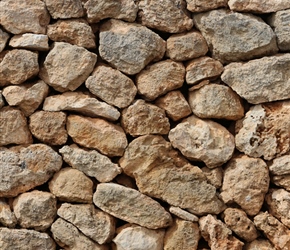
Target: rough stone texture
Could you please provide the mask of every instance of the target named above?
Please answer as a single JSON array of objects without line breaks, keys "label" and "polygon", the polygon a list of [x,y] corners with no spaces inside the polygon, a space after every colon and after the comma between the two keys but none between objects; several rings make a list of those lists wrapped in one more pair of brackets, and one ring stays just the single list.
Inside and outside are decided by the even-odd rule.
[{"label": "rough stone texture", "polygon": [[164,96],[157,99],[155,103],[160,108],[164,109],[168,117],[175,121],[179,120],[188,116],[192,113],[192,112],[188,103],[181,92],[177,90],[175,91],[171,91]]},{"label": "rough stone texture", "polygon": [[271,54],[276,53],[278,50],[276,43],[276,37],[272,29],[262,19],[251,14],[244,14],[233,12],[224,9],[220,9],[194,15],[195,24],[205,38],[208,44],[214,58],[224,62],[228,62],[246,60]]},{"label": "rough stone texture", "polygon": [[14,49],[10,51],[3,51],[0,55],[0,86],[4,86],[10,84],[20,84],[38,74],[39,70],[38,59],[38,54],[35,52],[19,49]]},{"label": "rough stone texture", "polygon": [[101,244],[111,241],[115,233],[115,219],[111,216],[100,210],[96,208],[91,204],[85,204],[75,205],[67,203],[63,203],[60,207],[57,212],[58,216],[77,227],[83,234],[95,241]]},{"label": "rough stone texture", "polygon": [[2,92],[0,89],[0,110],[5,104],[3,98]]},{"label": "rough stone texture", "polygon": [[117,175],[121,173],[121,168],[116,164],[111,161],[111,159],[101,154],[95,150],[86,150],[79,148],[74,143],[74,145],[62,147],[59,151],[63,155],[63,160],[67,163],[72,167],[81,171],[85,173],[87,176],[94,177],[100,182],[108,182],[114,179]]},{"label": "rough stone texture", "polygon": [[96,46],[95,39],[96,39],[92,29],[84,19],[74,19],[70,20],[59,20],[55,23],[48,26],[47,34],[50,39],[56,42],[65,42],[82,47],[89,49],[96,48]]},{"label": "rough stone texture", "polygon": [[195,160],[202,161],[208,166],[206,167],[212,168],[220,166],[231,158],[235,147],[234,138],[230,132],[225,128],[219,124],[209,120],[202,120],[194,116],[191,116],[185,119],[174,128],[170,130],[169,135],[169,139],[173,147],[179,149],[184,156],[191,160]]},{"label": "rough stone texture", "polygon": [[290,111],[290,101],[283,101],[280,102],[258,105],[252,107],[246,114],[244,119],[236,123],[236,135],[235,139],[236,143],[236,148],[250,156],[255,157],[262,157],[266,160],[270,160],[284,154],[290,150],[290,133],[289,129],[290,125],[289,115]]},{"label": "rough stone texture", "polygon": [[261,239],[257,239],[259,240],[255,240],[245,245],[245,250],[276,250],[272,244],[267,240]]},{"label": "rough stone texture", "polygon": [[93,197],[94,204],[101,209],[117,218],[124,220],[130,223],[135,223],[141,226],[146,227],[150,229],[156,229],[165,227],[169,226],[172,222],[171,216],[159,203],[147,196],[141,193],[136,190],[112,183],[102,183],[97,185],[97,189]]},{"label": "rough stone texture", "polygon": [[24,49],[41,51],[45,51],[49,50],[48,37],[49,36],[41,34],[37,34],[25,33],[27,34],[22,34],[13,36],[9,42],[9,46],[13,47],[14,48],[20,48]]},{"label": "rough stone texture", "polygon": [[122,156],[124,151],[127,146],[127,139],[125,134],[123,130],[120,126],[110,123],[102,119],[96,118],[92,118],[74,115],[69,115],[67,119],[67,129],[68,133],[72,138],[75,142],[82,146],[99,150],[103,154],[110,156]]},{"label": "rough stone texture", "polygon": [[194,222],[198,222],[198,219],[200,219],[196,216],[178,207],[170,206],[169,209],[170,213],[173,214],[179,218],[183,220]]},{"label": "rough stone texture", "polygon": [[208,182],[216,188],[220,188],[222,186],[223,174],[223,169],[220,167],[215,168],[211,169],[207,167],[202,167],[201,169],[207,178]]},{"label": "rough stone texture", "polygon": [[122,109],[121,123],[125,131],[131,135],[135,137],[140,135],[153,134],[167,134],[170,129],[170,125],[169,120],[166,116],[164,110],[160,108],[155,105],[145,102],[144,100],[138,99],[131,105],[123,110]]},{"label": "rough stone texture", "polygon": [[236,120],[241,119],[244,115],[244,109],[240,97],[228,87],[223,85],[215,84],[209,84],[189,93],[189,104],[191,108],[193,113],[197,116],[201,118],[210,118],[221,119]]},{"label": "rough stone texture", "polygon": [[46,34],[46,27],[50,21],[50,17],[47,11],[44,3],[40,0],[24,0],[20,2],[13,0],[2,0],[0,3],[0,24],[9,32],[15,34],[27,33],[31,32],[32,33],[37,33]]},{"label": "rough stone texture", "polygon": [[187,4],[187,9],[191,11],[192,12],[202,12],[210,10],[219,8],[220,7],[227,7],[227,4],[228,0],[210,0],[212,1],[204,0],[186,0]]},{"label": "rough stone texture", "polygon": [[54,220],[56,216],[57,208],[57,201],[54,195],[48,192],[39,191],[35,190],[33,191],[21,194],[13,201],[13,209],[19,225],[23,228],[32,228],[36,230],[43,231],[50,227]]},{"label": "rough stone texture", "polygon": [[92,203],[93,189],[93,184],[92,180],[79,170],[67,167],[63,168],[53,176],[49,183],[49,188],[50,192],[56,196],[59,200],[69,202]]},{"label": "rough stone texture", "polygon": [[194,59],[189,62],[186,67],[186,82],[191,85],[196,84],[201,81],[207,79],[214,79],[220,76],[223,71],[223,67],[221,63],[217,60],[205,56],[200,58]]},{"label": "rough stone texture", "polygon": [[207,215],[207,216],[200,218],[199,223],[201,234],[203,238],[207,241],[209,245],[211,250],[242,250],[244,243],[243,243],[232,235],[232,231],[228,228],[226,226],[223,222],[217,219],[213,216],[211,215]]},{"label": "rough stone texture", "polygon": [[253,60],[246,63],[232,63],[225,67],[224,72],[221,77],[222,81],[232,88],[240,96],[245,99],[250,103],[255,104],[287,99],[290,98],[290,87],[289,73],[286,69],[290,67],[290,54],[282,54]]},{"label": "rough stone texture", "polygon": [[50,111],[73,111],[87,116],[94,117],[101,117],[113,121],[118,120],[120,116],[120,112],[115,108],[111,106],[104,102],[102,102],[90,95],[79,92],[66,92],[62,94],[50,96],[45,99],[43,106],[43,110]]},{"label": "rough stone texture", "polygon": [[165,52],[166,42],[154,32],[145,27],[135,23],[128,23],[118,20],[111,19],[100,26],[100,43],[99,50],[100,56],[114,67],[127,74],[132,75],[139,73],[146,65],[153,61],[157,61],[161,59]]},{"label": "rough stone texture", "polygon": [[93,70],[95,64],[97,60],[97,55],[81,47],[67,43],[61,42],[55,42],[53,47],[48,54],[40,71],[39,77],[56,90],[60,92],[64,92],[69,90],[72,91],[78,88],[87,78]]},{"label": "rough stone texture", "polygon": [[21,193],[25,192],[35,187],[43,184],[49,180],[56,171],[59,171],[62,165],[62,160],[61,156],[56,153],[53,149],[46,145],[42,144],[34,144],[27,147],[18,146],[10,149],[1,149],[0,154],[0,197],[12,197],[16,196]]},{"label": "rough stone texture", "polygon": [[60,0],[62,1],[56,0],[44,0],[44,1],[49,12],[51,16],[55,19],[62,18],[60,19],[75,18],[81,17],[84,15],[84,11],[82,5],[82,1],[80,0]]},{"label": "rough stone texture", "polygon": [[202,56],[204,56],[208,51],[208,47],[206,41],[199,31],[191,31],[189,32],[178,34],[174,34],[169,37],[166,42],[166,56],[170,58],[175,61],[184,61]]},{"label": "rough stone texture", "polygon": [[125,21],[132,22],[134,22],[136,18],[138,9],[138,6],[135,1],[131,0],[121,0],[117,1],[113,0],[102,0],[104,1],[96,0],[88,0],[84,5],[85,8],[87,12],[88,21],[91,23],[96,23],[103,19],[109,18],[116,19],[121,19]]},{"label": "rough stone texture", "polygon": [[222,187],[221,191],[221,196],[224,202],[229,204],[234,203],[238,204],[248,215],[252,216],[257,214],[260,210],[262,206],[264,199],[265,195],[268,191],[269,183],[270,182],[269,177],[268,168],[265,162],[258,158],[251,158],[245,155],[241,155],[231,159],[224,170],[224,178]]},{"label": "rough stone texture", "polygon": [[2,52],[5,47],[7,42],[10,37],[9,34],[4,31],[0,28],[0,52]]},{"label": "rough stone texture", "polygon": [[51,250],[55,250],[56,248],[55,242],[51,239],[49,235],[45,233],[41,233],[33,230],[21,229],[16,229],[0,228],[0,249],[11,250],[21,249],[22,250],[40,249]]},{"label": "rough stone texture", "polygon": [[288,191],[290,191],[290,155],[286,155],[279,157],[275,158],[271,164],[269,164],[269,168],[270,172],[272,175],[272,182],[276,185],[284,188]]},{"label": "rough stone texture", "polygon": [[17,223],[17,220],[14,213],[12,212],[10,207],[8,203],[2,198],[0,198],[0,225],[2,225],[6,227],[13,228],[14,228]]},{"label": "rough stone texture", "polygon": [[185,68],[182,63],[175,62],[171,60],[166,60],[164,61],[160,61],[147,67],[140,72],[136,77],[136,84],[139,94],[144,97],[145,100],[151,101],[164,94],[172,90],[180,88],[183,84],[185,75]]}]

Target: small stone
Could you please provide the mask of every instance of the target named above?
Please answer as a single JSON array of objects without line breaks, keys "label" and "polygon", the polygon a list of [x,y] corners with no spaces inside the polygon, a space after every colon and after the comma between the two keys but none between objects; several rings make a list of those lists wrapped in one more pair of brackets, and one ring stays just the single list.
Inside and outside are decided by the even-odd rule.
[{"label": "small stone", "polygon": [[43,231],[50,227],[56,217],[57,207],[56,208],[57,202],[55,196],[48,192],[39,191],[35,189],[34,191],[21,194],[13,200],[13,207],[14,213],[18,221],[19,225],[23,228],[32,228],[39,231]]},{"label": "small stone", "polygon": [[245,245],[245,250],[276,250],[276,249],[268,240],[262,239],[257,239],[259,240],[255,240]]},{"label": "small stone", "polygon": [[199,218],[196,216],[178,207],[170,206],[169,209],[170,213],[174,214],[174,215],[183,220],[194,222],[198,222]]},{"label": "small stone", "polygon": [[220,7],[227,7],[227,4],[228,0],[210,0],[212,1],[204,0],[186,0],[187,4],[187,9],[192,12],[202,12],[219,8]]},{"label": "small stone", "polygon": [[284,188],[288,191],[290,191],[290,155],[286,155],[279,157],[275,158],[271,164],[269,164],[269,168],[270,172],[272,175],[272,182],[276,185]]},{"label": "small stone", "polygon": [[208,182],[216,188],[220,188],[222,186],[223,174],[223,169],[220,167],[216,167],[218,168],[211,169],[207,167],[202,167],[201,169],[207,178]]},{"label": "small stone", "polygon": [[221,190],[221,196],[224,202],[228,204],[235,203],[239,205],[248,215],[252,216],[257,214],[260,210],[263,204],[265,195],[268,191],[269,183],[270,181],[267,164],[262,160],[258,158],[251,158],[245,155],[241,155],[231,159],[224,170],[224,177],[223,184]]},{"label": "small stone", "polygon": [[203,86],[197,90],[196,90],[189,93],[189,104],[191,108],[193,113],[197,116],[201,118],[236,120],[243,118],[244,114],[244,109],[240,97],[233,91],[228,87],[223,85],[215,84],[210,84]]},{"label": "small stone", "polygon": [[9,46],[13,47],[14,48],[20,48],[24,49],[41,51],[45,51],[49,50],[48,37],[47,35],[39,34],[25,33],[27,34],[22,34],[13,36],[9,42]]},{"label": "small stone", "polygon": [[121,219],[130,223],[135,223],[142,226],[152,229],[164,228],[170,225],[172,221],[171,215],[167,212],[165,210],[158,202],[136,190],[112,183],[102,183],[97,185],[97,189],[93,197],[94,204],[101,209],[117,218]]},{"label": "small stone", "polygon": [[116,164],[111,161],[111,159],[101,154],[95,150],[85,150],[77,147],[77,145],[73,145],[69,146],[65,146],[58,151],[63,155],[63,160],[71,166],[71,167],[79,170],[86,174],[87,176],[94,177],[100,182],[108,182],[114,179],[117,175],[121,173],[121,168]]},{"label": "small stone", "polygon": [[220,76],[223,71],[223,67],[221,63],[217,60],[215,60],[209,57],[202,57],[200,58],[194,59],[189,62],[186,68],[186,82],[191,85],[196,84],[201,81],[207,79],[214,79]]},{"label": "small stone", "polygon": [[0,89],[0,109],[5,105],[2,94],[2,92]]},{"label": "small stone", "polygon": [[0,198],[0,225],[2,224],[3,226],[11,228],[14,228],[17,223],[17,220],[14,213],[12,212],[10,207],[8,203],[2,198]]},{"label": "small stone", "polygon": [[49,188],[50,192],[56,196],[60,201],[72,202],[87,203],[92,203],[93,191],[93,184],[92,180],[79,170],[67,167],[63,168],[53,176],[49,183]]},{"label": "small stone", "polygon": [[82,146],[90,148],[95,149],[108,156],[122,156],[124,151],[128,144],[126,136],[121,126],[116,125],[108,122],[102,119],[96,118],[92,118],[74,115],[69,115],[67,119],[67,129],[68,133],[72,138],[74,142]]},{"label": "small stone", "polygon": [[127,108],[122,111],[121,123],[125,131],[129,134],[135,137],[140,135],[153,134],[167,134],[170,129],[170,124],[168,119],[165,114],[165,111],[155,105],[145,102],[144,100],[138,99],[131,105]]},{"label": "small stone", "polygon": [[111,19],[101,25],[100,30],[99,52],[102,59],[103,59],[119,70],[127,74],[132,75],[139,73],[146,65],[153,61],[158,61],[164,57],[166,42],[158,35],[149,29],[137,23],[128,23],[118,20]]},{"label": "small stone", "polygon": [[97,55],[81,47],[67,43],[61,42],[55,42],[53,47],[48,54],[45,59],[44,64],[40,71],[39,77],[56,90],[60,92],[64,92],[69,90],[73,91],[79,87],[87,78],[93,70],[95,64],[97,60]]},{"label": "small stone", "polygon": [[95,37],[95,36],[92,29],[87,22],[83,19],[71,19],[69,20],[59,20],[55,23],[48,26],[47,34],[50,39],[56,42],[65,42],[82,47],[89,49],[91,49],[96,48]]},{"label": "small stone", "polygon": [[83,16],[84,15],[84,11],[82,5],[82,1],[80,0],[67,0],[63,1],[53,0],[44,0],[44,1],[49,12],[53,19],[57,19],[59,18],[63,19],[72,18],[78,18]]},{"label": "small stone", "polygon": [[9,34],[4,31],[0,28],[0,51],[1,53],[4,49],[9,38],[10,38]]}]

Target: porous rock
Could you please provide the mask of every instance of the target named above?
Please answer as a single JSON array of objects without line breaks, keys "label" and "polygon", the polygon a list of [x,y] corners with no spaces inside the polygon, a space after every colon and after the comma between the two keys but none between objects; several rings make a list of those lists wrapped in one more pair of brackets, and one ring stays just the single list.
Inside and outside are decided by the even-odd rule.
[{"label": "porous rock", "polygon": [[12,212],[10,207],[8,203],[6,202],[4,198],[0,198],[0,225],[2,225],[6,227],[13,228],[14,228],[17,223],[17,220],[15,216],[14,212]]},{"label": "porous rock", "polygon": [[191,11],[192,12],[202,12],[210,10],[219,8],[220,7],[226,7],[227,5],[227,1],[229,0],[213,0],[209,1],[205,0],[186,0],[187,4],[187,9]]},{"label": "porous rock", "polygon": [[283,155],[285,156],[278,157],[274,159],[272,163],[269,164],[269,169],[272,176],[272,182],[276,185],[284,188],[288,191],[290,191],[290,155]]},{"label": "porous rock", "polygon": [[14,48],[19,48],[31,50],[41,51],[45,51],[49,50],[48,37],[47,35],[42,34],[24,33],[26,34],[21,34],[13,36],[9,42],[9,46],[13,47]]},{"label": "porous rock", "polygon": [[4,49],[9,38],[10,38],[9,34],[4,31],[0,28],[0,51],[1,53]]},{"label": "porous rock", "polygon": [[82,5],[82,1],[80,0],[60,0],[62,1],[56,0],[44,0],[46,6],[48,10],[50,15],[55,19],[62,18],[60,19],[75,18],[81,17],[84,15],[84,11]]}]

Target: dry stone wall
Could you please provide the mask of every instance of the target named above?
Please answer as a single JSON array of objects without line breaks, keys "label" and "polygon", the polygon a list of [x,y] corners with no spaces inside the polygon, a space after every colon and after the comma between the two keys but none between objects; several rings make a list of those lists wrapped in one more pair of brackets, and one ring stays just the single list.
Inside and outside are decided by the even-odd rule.
[{"label": "dry stone wall", "polygon": [[59,249],[78,250],[290,250],[290,2],[280,0],[34,0],[0,0],[0,250],[54,250]]}]

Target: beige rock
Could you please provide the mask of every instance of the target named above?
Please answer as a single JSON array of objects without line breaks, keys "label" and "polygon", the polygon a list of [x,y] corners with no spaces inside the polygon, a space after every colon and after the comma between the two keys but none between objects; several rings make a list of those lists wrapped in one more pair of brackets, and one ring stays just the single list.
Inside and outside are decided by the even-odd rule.
[{"label": "beige rock", "polygon": [[0,55],[0,86],[4,86],[10,84],[20,84],[38,74],[39,70],[38,59],[38,54],[35,52],[33,52],[26,50],[15,49],[10,51],[3,51]]},{"label": "beige rock", "polygon": [[4,49],[9,38],[10,38],[9,34],[4,31],[0,28],[0,51],[1,53]]},{"label": "beige rock", "polygon": [[170,130],[169,135],[169,139],[173,147],[179,149],[184,156],[191,160],[195,160],[202,161],[208,166],[206,167],[212,168],[220,166],[226,162],[230,159],[234,151],[235,145],[234,141],[234,137],[224,127],[219,124],[209,120],[202,120],[194,116],[191,116],[185,119],[174,128]]},{"label": "beige rock", "polygon": [[118,20],[111,19],[101,25],[100,29],[99,52],[102,59],[103,59],[119,70],[127,74],[132,75],[139,73],[146,65],[153,61],[158,61],[164,57],[166,43],[162,38],[152,31],[145,27],[135,23],[128,23]]},{"label": "beige rock", "polygon": [[222,186],[223,174],[223,169],[220,167],[216,167],[218,168],[211,169],[207,167],[202,167],[201,169],[207,178],[208,182],[216,188],[220,188]]},{"label": "beige rock", "polygon": [[56,42],[65,42],[82,47],[89,49],[96,48],[95,37],[95,36],[92,29],[84,19],[71,19],[69,20],[59,20],[55,23],[48,26],[47,34],[50,39]]},{"label": "beige rock", "polygon": [[13,47],[14,48],[20,48],[24,49],[41,51],[45,51],[49,50],[48,37],[47,35],[39,34],[25,33],[27,34],[22,34],[13,36],[9,42],[9,46]]},{"label": "beige rock", "polygon": [[278,50],[276,42],[276,37],[272,29],[260,18],[251,14],[245,14],[234,12],[224,9],[219,9],[197,14],[193,17],[196,26],[205,38],[212,53],[213,58],[217,59],[224,63],[235,61],[241,61],[264,56],[276,53]]},{"label": "beige rock", "polygon": [[0,92],[0,109],[5,105],[2,93],[1,89]]},{"label": "beige rock", "polygon": [[67,203],[63,203],[60,207],[57,212],[58,216],[77,227],[84,235],[101,244],[111,241],[115,233],[115,219],[108,214],[96,208],[91,204],[85,204],[75,205]]},{"label": "beige rock", "polygon": [[49,12],[51,16],[55,19],[62,18],[60,19],[75,18],[81,17],[85,14],[83,9],[81,0],[60,0],[62,1],[56,0],[44,0],[44,1]]},{"label": "beige rock", "polygon": [[142,226],[152,229],[164,228],[170,225],[172,221],[171,215],[156,201],[145,195],[144,195],[136,190],[112,183],[102,183],[97,185],[97,189],[93,197],[94,204],[101,209],[117,218],[124,220],[130,223],[135,223]]},{"label": "beige rock", "polygon": [[211,215],[207,215],[207,216],[200,218],[199,223],[201,234],[203,238],[207,241],[209,245],[211,250],[242,250],[244,243],[239,240],[232,235],[232,231],[221,221],[217,219],[213,216]]},{"label": "beige rock", "polygon": [[147,67],[140,72],[136,77],[136,84],[139,94],[144,97],[145,100],[151,101],[164,94],[172,90],[179,88],[183,85],[185,74],[185,68],[182,63],[175,62],[171,60],[166,60],[164,61],[160,61]]},{"label": "beige rock", "polygon": [[178,207],[170,206],[169,209],[170,213],[174,214],[174,215],[183,220],[194,222],[198,222],[199,218],[196,216]]},{"label": "beige rock", "polygon": [[268,192],[269,182],[270,182],[269,177],[268,168],[265,162],[258,158],[251,158],[245,155],[241,155],[231,159],[224,170],[224,178],[222,187],[221,191],[221,197],[225,203],[235,203],[239,205],[248,215],[252,216],[257,214],[260,210],[264,201],[265,194]]},{"label": "beige rock", "polygon": [[93,189],[93,184],[92,180],[79,170],[67,167],[63,168],[53,176],[49,183],[49,188],[50,192],[56,196],[59,200],[69,202],[92,203]]},{"label": "beige rock", "polygon": [[14,212],[12,212],[10,207],[8,203],[2,198],[0,198],[0,225],[2,224],[3,226],[11,228],[14,228],[17,223],[17,220],[15,216]]},{"label": "beige rock", "polygon": [[48,84],[56,90],[60,92],[64,92],[70,90],[72,91],[78,88],[87,78],[93,70],[95,64],[97,60],[97,55],[81,47],[62,42],[55,42],[53,47],[48,54],[45,59],[43,67],[41,68],[39,76]]},{"label": "beige rock", "polygon": [[35,190],[30,192],[24,193],[15,198],[13,202],[13,209],[19,225],[23,228],[33,228],[39,231],[43,231],[50,227],[54,220],[56,216],[57,208],[57,201],[54,195],[48,192],[39,191]]},{"label": "beige rock", "polygon": [[72,138],[75,142],[82,146],[90,148],[96,149],[103,154],[110,156],[122,156],[124,151],[127,146],[127,139],[125,134],[123,130],[120,126],[110,123],[102,119],[96,118],[92,118],[74,115],[69,115],[67,119],[67,129],[68,133]]},{"label": "beige rock", "polygon": [[276,250],[276,249],[268,240],[262,239],[257,239],[259,240],[255,240],[245,245],[245,250]]},{"label": "beige rock", "polygon": [[215,60],[209,57],[204,56],[204,57],[199,58],[191,60],[186,67],[186,82],[191,85],[196,84],[202,80],[209,79],[214,79],[220,76],[223,71],[223,67],[221,63],[217,60]]},{"label": "beige rock", "polygon": [[193,91],[189,93],[189,104],[191,108],[193,113],[197,116],[201,118],[210,118],[221,119],[236,120],[241,119],[244,115],[244,109],[240,97],[233,91],[228,87],[223,85],[215,84],[209,84],[204,86],[197,90]]},{"label": "beige rock", "polygon": [[108,182],[114,179],[117,175],[121,173],[121,169],[118,165],[112,162],[111,159],[101,154],[95,150],[84,150],[76,146],[78,145],[73,145],[69,146],[65,146],[58,151],[63,155],[63,160],[71,166],[71,167],[79,170],[86,174],[87,176],[94,177],[100,182]]},{"label": "beige rock", "polygon": [[284,188],[288,191],[290,191],[290,155],[283,155],[285,156],[278,157],[274,159],[272,163],[269,164],[269,168],[270,172],[272,175],[271,181],[276,185]]},{"label": "beige rock", "polygon": [[170,58],[175,61],[184,61],[202,56],[204,56],[208,51],[208,47],[206,41],[199,31],[191,31],[189,32],[177,34],[174,34],[169,37],[166,42],[166,56]]},{"label": "beige rock", "polygon": [[186,0],[187,4],[187,9],[191,11],[192,12],[201,12],[210,10],[219,8],[220,7],[227,7],[227,4],[228,0],[210,0],[212,1],[204,0]]},{"label": "beige rock", "polygon": [[46,96],[48,95],[49,89],[48,85],[43,81],[39,80],[33,83],[25,83],[21,85],[13,86],[9,86],[3,89],[3,95],[10,106],[16,106],[22,111],[25,116],[30,116],[40,105],[43,101]]}]

